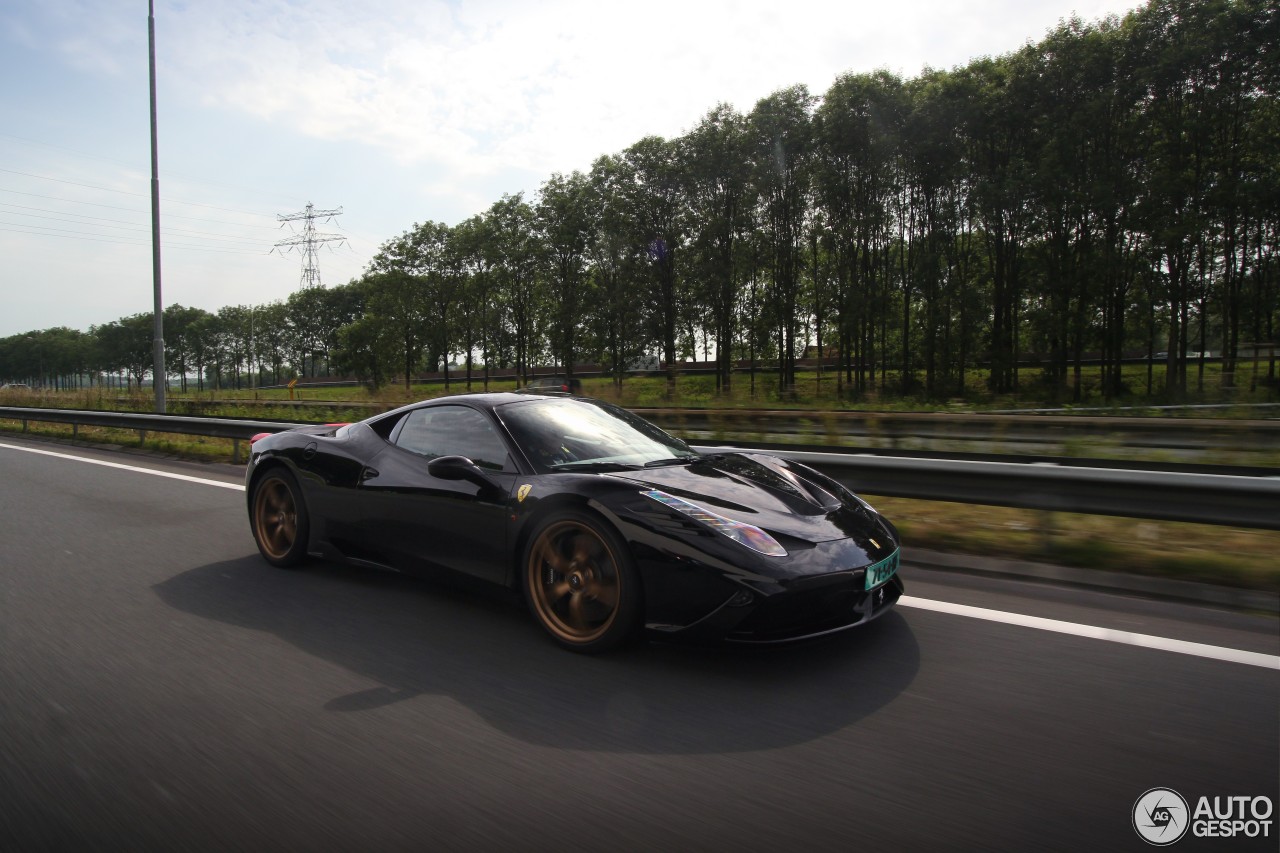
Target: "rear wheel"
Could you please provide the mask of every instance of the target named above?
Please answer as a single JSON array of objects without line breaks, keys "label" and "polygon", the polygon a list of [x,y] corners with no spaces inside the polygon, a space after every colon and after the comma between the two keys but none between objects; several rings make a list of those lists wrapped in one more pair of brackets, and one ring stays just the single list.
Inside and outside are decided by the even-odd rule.
[{"label": "rear wheel", "polygon": [[613,649],[634,635],[640,619],[641,591],[633,562],[617,534],[601,521],[586,512],[568,510],[555,513],[543,520],[529,541],[524,557],[524,588],[530,609],[543,627],[557,643],[574,651],[596,653]]},{"label": "rear wheel", "polygon": [[309,528],[309,520],[297,481],[290,472],[282,468],[277,468],[265,474],[256,481],[251,502],[250,520],[255,539],[261,554],[268,562],[280,567],[290,567],[305,562]]}]

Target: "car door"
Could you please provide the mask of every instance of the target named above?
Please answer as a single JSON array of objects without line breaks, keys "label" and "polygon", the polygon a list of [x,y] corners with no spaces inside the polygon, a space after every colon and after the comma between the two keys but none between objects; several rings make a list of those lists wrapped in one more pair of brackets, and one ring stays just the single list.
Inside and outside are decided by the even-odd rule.
[{"label": "car door", "polygon": [[[488,414],[465,405],[436,405],[410,411],[391,435],[391,443],[369,463],[360,485],[366,538],[400,570],[416,573],[450,570],[501,583],[507,572],[506,544],[508,504],[518,473],[501,433]],[[433,458],[456,455],[468,457],[491,478],[493,488],[464,480],[447,480],[432,476],[427,467]]]}]

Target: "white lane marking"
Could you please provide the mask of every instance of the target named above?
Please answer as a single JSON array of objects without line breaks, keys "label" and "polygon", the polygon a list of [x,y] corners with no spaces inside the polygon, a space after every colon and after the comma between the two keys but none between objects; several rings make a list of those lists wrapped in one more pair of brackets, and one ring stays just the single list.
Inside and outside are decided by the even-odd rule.
[{"label": "white lane marking", "polygon": [[1280,670],[1280,656],[1197,643],[1058,620],[903,595],[899,600],[899,605],[1083,637],[1088,638],[1273,669]]},{"label": "white lane marking", "polygon": [[166,478],[203,484],[236,490],[243,491],[245,486],[240,484],[167,472],[148,468],[100,460],[64,453],[0,443],[0,448],[9,449],[82,462],[112,468],[143,473]]},{"label": "white lane marking", "polygon": [[[1280,656],[1234,649],[1093,626],[904,595],[898,600],[900,605],[939,612],[1142,647],[1280,670]],[[153,469],[99,460],[68,454],[0,443],[0,447],[174,479],[243,491],[244,485],[160,471]]]}]

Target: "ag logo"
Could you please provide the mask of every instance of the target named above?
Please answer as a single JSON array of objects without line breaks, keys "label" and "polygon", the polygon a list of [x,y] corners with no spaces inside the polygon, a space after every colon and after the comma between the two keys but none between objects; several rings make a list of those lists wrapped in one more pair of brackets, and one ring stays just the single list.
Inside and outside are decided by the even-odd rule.
[{"label": "ag logo", "polygon": [[532,484],[525,484],[520,486],[517,492],[518,502],[523,502],[528,495],[532,488]]},{"label": "ag logo", "polygon": [[1134,804],[1132,815],[1133,826],[1140,837],[1152,845],[1167,846],[1181,839],[1188,829],[1190,816],[1187,804],[1184,798],[1172,789],[1164,788],[1154,788],[1145,792]]}]

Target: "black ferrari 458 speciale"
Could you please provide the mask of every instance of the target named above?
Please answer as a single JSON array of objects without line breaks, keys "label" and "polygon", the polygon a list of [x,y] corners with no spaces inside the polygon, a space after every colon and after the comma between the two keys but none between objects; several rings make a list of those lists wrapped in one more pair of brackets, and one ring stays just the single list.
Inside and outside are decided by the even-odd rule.
[{"label": "black ferrari 458 speciale", "polygon": [[520,590],[537,621],[561,646],[580,651],[604,651],[639,633],[759,643],[781,642],[829,634],[865,623],[892,607],[904,590],[898,574],[899,537],[893,525],[843,485],[803,465],[761,452],[700,452],[632,413],[602,401],[570,396],[494,393],[435,398],[352,424],[300,428],[256,439],[246,474],[249,520],[259,549],[269,563],[290,567],[312,556],[418,574],[455,573]]}]

